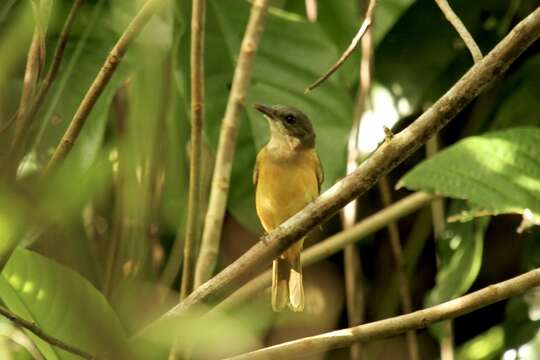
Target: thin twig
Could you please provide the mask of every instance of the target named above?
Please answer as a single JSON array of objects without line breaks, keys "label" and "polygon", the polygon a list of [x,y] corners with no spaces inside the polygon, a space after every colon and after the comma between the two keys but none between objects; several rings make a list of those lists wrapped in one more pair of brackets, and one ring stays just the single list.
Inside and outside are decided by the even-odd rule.
[{"label": "thin twig", "polygon": [[7,318],[15,324],[28,330],[46,342],[52,345],[71,353],[79,356],[82,358],[91,360],[95,358],[90,354],[74,346],[68,344],[59,339],[47,334],[33,322],[24,319],[16,315],[5,308],[0,306],[0,314]]},{"label": "thin twig", "polygon": [[458,33],[461,38],[464,42],[471,54],[475,63],[481,60],[483,56],[481,51],[474,39],[465,26],[461,20],[456,14],[446,0],[435,0],[435,1],[445,16],[446,18],[455,29]]},{"label": "thin twig", "polygon": [[[445,227],[446,220],[445,222],[444,200],[440,199],[431,204],[432,210],[433,232],[436,239],[438,239],[443,234]],[[439,150],[439,144],[438,135],[434,135],[433,137],[429,139],[426,143],[426,154],[428,158],[434,156]]]},{"label": "thin twig", "polygon": [[204,43],[206,0],[194,0],[192,7],[191,38],[191,146],[188,212],[184,245],[184,258],[181,285],[180,288],[180,300],[185,299],[192,289],[193,273],[194,264],[196,255],[195,251],[198,241],[199,230],[198,228],[201,211],[201,177],[202,131],[204,115]]},{"label": "thin twig", "polygon": [[411,313],[350,328],[330,332],[300,339],[273,346],[245,354],[229,358],[229,360],[277,359],[284,358],[290,359],[297,356],[301,356],[347,346],[359,341],[364,342],[394,336],[409,330],[424,328],[432,324],[443,320],[455,318],[489,305],[520,294],[530,289],[540,285],[540,269],[535,269],[511,279],[491,285],[482,289],[447,302],[428,308]]},{"label": "thin twig", "polygon": [[[179,297],[180,301],[184,300],[192,290],[193,274],[193,269],[196,255],[195,250],[198,242],[201,211],[201,201],[202,133],[204,117],[204,49],[206,0],[192,0],[191,34],[191,146],[188,212],[184,244],[183,265]],[[173,343],[169,356],[169,360],[180,359],[181,351],[177,338]]]},{"label": "thin twig", "polygon": [[16,111],[4,124],[0,126],[0,133],[2,133],[8,130],[14,123],[14,122],[18,115],[18,111]]},{"label": "thin twig", "polygon": [[270,0],[255,0],[252,5],[251,12],[240,50],[224,118],[222,122],[213,178],[209,204],[206,216],[200,251],[196,266],[194,288],[197,288],[211,277],[214,271],[217,259],[230,182],[230,177],[235,150],[235,145],[239,127],[240,113],[245,105],[245,97],[252,71],[253,61],[263,29]]},{"label": "thin twig", "polygon": [[23,136],[28,124],[28,118],[34,97],[39,75],[39,71],[41,67],[41,60],[40,58],[43,35],[36,19],[36,23],[32,39],[28,53],[22,91],[18,109],[17,110],[14,124],[15,126],[13,137],[11,143],[11,153],[15,155],[15,159],[13,159],[14,168],[11,170],[16,170],[16,166],[18,162],[19,155],[20,141]]},{"label": "thin twig", "polygon": [[[432,224],[431,219],[431,212],[427,209],[423,209],[415,215],[415,220],[405,242],[404,252],[404,257],[407,261],[406,274],[410,278],[416,267],[423,249],[427,241],[430,237]],[[372,314],[374,318],[383,318],[393,316],[397,313],[400,305],[399,290],[399,277],[395,272],[382,290],[382,294],[373,294],[378,300],[375,308]]]},{"label": "thin twig", "polygon": [[372,0],[369,5],[367,10],[365,18],[362,24],[354,38],[349,46],[334,65],[321,77],[305,89],[305,94],[311,91],[318,86],[327,79],[342,65],[358,46],[362,38],[368,29],[371,25],[374,11],[377,0]]},{"label": "thin twig", "polygon": [[32,6],[34,15],[34,30],[28,53],[19,106],[15,114],[14,125],[14,131],[10,145],[10,152],[8,162],[2,175],[11,180],[15,178],[20,161],[24,154],[23,139],[27,133],[31,109],[34,99],[40,74],[45,60],[45,28],[41,14],[44,9],[39,3],[32,2]]},{"label": "thin twig", "polygon": [[[412,308],[411,293],[407,274],[406,263],[403,256],[403,251],[400,239],[399,230],[396,222],[392,222],[388,224],[388,230],[391,248],[396,265],[396,270],[399,280],[399,287],[403,313],[408,313],[412,312]],[[413,329],[406,333],[409,355],[409,359],[414,360],[419,360],[419,351],[416,333]],[[388,179],[385,175],[379,182],[379,189],[384,207],[389,207],[392,203],[391,188],[388,181]]]},{"label": "thin twig", "polygon": [[388,173],[420,147],[432,136],[439,131],[447,124],[488,85],[503,74],[518,56],[524,52],[540,35],[540,7],[524,19],[480,62],[476,64],[424,113],[410,125],[384,144],[359,166],[356,171],[340,180],[301,211],[276,228],[229,266],[194,291],[190,296],[138,333],[142,335],[179,318],[195,305],[203,303],[209,300],[223,297],[247,281],[250,272],[245,269],[257,270],[269,265],[272,260],[313,228],[326,220],[346,204],[367,191],[384,175]]},{"label": "thin twig", "polygon": [[75,0],[67,17],[57,43],[49,69],[43,80],[40,88],[36,96],[29,114],[29,121],[31,121],[41,106],[49,90],[57,75],[63,60],[63,56],[69,37],[70,30],[80,8],[84,0]]},{"label": "thin twig", "polygon": [[[440,346],[441,360],[454,360],[454,350],[453,327],[452,319],[442,322],[442,327],[443,331],[440,340]],[[434,240],[439,241],[444,231],[446,222],[445,220],[444,199],[438,199],[431,204]],[[436,134],[426,142],[426,154],[428,158],[434,156],[439,150],[439,145],[438,134]],[[437,253],[437,267],[440,268],[440,260]]]},{"label": "thin twig", "polygon": [[162,0],[147,0],[135,16],[110,52],[96,77],[85,95],[55,151],[45,170],[45,174],[51,172],[68,155],[74,144],[90,113],[104,89],[108,84],[121,60],[132,42],[156,11]]},{"label": "thin twig", "polygon": [[[360,254],[355,245],[351,244],[344,248],[345,285],[346,295],[346,300],[348,323],[351,326],[362,324],[365,320],[365,294],[364,279]],[[352,344],[350,350],[350,360],[358,360],[366,357],[361,355],[365,350],[358,344]]]},{"label": "thin twig", "polygon": [[[19,125],[16,129],[13,139],[12,146],[12,154],[14,166],[17,166],[21,158],[24,154],[28,133],[23,132],[32,122],[43,102],[49,89],[57,75],[63,58],[63,54],[69,38],[69,32],[78,11],[82,4],[83,0],[75,0],[63,28],[58,41],[49,70],[42,82],[36,95],[32,97],[31,102],[26,111],[22,113],[19,120]],[[21,114],[20,108],[16,114]]]},{"label": "thin twig", "polygon": [[[412,213],[425,206],[436,199],[434,195],[418,192],[408,196],[386,208],[381,210],[376,213],[365,218],[353,226],[342,231],[306,249],[301,255],[304,266],[308,266],[331,256],[348,246],[353,245],[363,239],[388,225],[389,223]],[[271,281],[271,270],[265,272],[246,284],[227,298],[216,307],[216,310],[223,311],[233,308],[250,300],[258,293],[270,285]]]}]

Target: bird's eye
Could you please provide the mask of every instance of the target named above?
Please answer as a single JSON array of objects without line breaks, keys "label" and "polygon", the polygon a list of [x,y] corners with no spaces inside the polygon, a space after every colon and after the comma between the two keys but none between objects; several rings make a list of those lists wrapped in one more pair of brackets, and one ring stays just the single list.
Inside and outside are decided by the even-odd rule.
[{"label": "bird's eye", "polygon": [[289,124],[294,124],[296,122],[296,118],[292,115],[286,115],[285,117],[285,121]]}]

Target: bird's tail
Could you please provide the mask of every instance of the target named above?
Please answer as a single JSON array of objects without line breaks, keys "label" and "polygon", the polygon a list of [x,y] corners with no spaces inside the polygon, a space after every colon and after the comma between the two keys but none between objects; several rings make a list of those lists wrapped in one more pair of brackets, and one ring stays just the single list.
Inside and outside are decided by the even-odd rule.
[{"label": "bird's tail", "polygon": [[281,311],[288,307],[293,311],[298,312],[303,311],[304,307],[304,293],[302,277],[302,268],[300,255],[302,248],[302,240],[290,247],[290,248],[278,258],[273,261],[272,292],[272,306],[274,311]]}]

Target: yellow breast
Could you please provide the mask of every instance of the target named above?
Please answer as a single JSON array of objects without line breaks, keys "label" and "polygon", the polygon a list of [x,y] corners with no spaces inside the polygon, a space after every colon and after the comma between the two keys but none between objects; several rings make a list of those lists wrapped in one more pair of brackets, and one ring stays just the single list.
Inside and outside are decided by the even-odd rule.
[{"label": "yellow breast", "polygon": [[317,173],[318,165],[318,159],[313,149],[299,151],[295,156],[285,160],[273,159],[263,148],[258,158],[258,175],[256,193],[256,210],[262,224],[266,231],[270,231],[295,214],[316,198],[319,192],[319,187]]}]

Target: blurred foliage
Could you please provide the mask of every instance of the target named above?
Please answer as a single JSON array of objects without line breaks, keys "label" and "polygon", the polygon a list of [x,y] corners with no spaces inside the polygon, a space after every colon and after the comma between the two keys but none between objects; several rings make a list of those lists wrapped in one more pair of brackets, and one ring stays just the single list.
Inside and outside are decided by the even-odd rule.
[{"label": "blurred foliage", "polygon": [[499,325],[488,330],[484,333],[472,339],[467,343],[463,344],[456,355],[456,359],[461,360],[486,360],[495,358],[503,347],[504,341],[504,331]]},{"label": "blurred foliage", "polygon": [[[18,249],[13,253],[0,278],[0,298],[14,312],[32,321],[47,333],[53,334],[61,340],[97,355],[108,354],[116,358],[127,358],[131,356],[127,344],[127,338],[114,312],[103,296],[89,282],[73,271],[49,260],[40,255],[24,249]],[[30,336],[46,359],[77,359],[77,356],[58,349],[32,334]]]},{"label": "blurred foliage", "polygon": [[[0,300],[12,311],[32,321],[49,333],[89,351],[150,358],[166,358],[173,336],[182,334],[181,347],[200,360],[231,355],[290,338],[330,330],[317,323],[316,314],[337,314],[323,321],[337,328],[347,326],[340,318],[341,308],[322,292],[310,306],[319,310],[302,318],[272,317],[267,300],[250,304],[231,314],[216,314],[202,318],[196,310],[182,322],[142,339],[129,337],[176,303],[188,188],[190,92],[190,1],[165,0],[166,8],[154,16],[131,47],[93,109],[70,155],[57,173],[45,178],[40,174],[107,55],[143,1],[109,0],[84,1],[71,31],[60,71],[38,113],[26,130],[27,142],[15,181],[7,176],[13,127],[8,126],[19,105],[28,50],[37,18],[46,32],[44,73],[48,68],[72,1],[0,1],[0,194],[0,266],[4,266],[0,282]],[[435,247],[429,242],[430,220],[426,213],[399,222],[416,308],[445,301],[492,282],[540,266],[540,231],[534,226],[518,236],[514,233],[520,221],[505,223],[505,233],[489,231],[513,216],[492,214],[531,214],[533,224],[539,217],[540,171],[539,45],[535,45],[523,55],[502,79],[494,83],[441,133],[442,144],[456,143],[427,161],[418,153],[391,174],[407,188],[434,192],[450,197],[448,215],[465,222],[449,222]],[[317,134],[317,147],[325,172],[325,190],[345,174],[346,147],[358,91],[360,50],[321,87],[306,96],[303,89],[329,68],[348,45],[360,25],[364,1],[318,1],[318,22],[308,23],[303,0],[273,0],[256,57],[237,142],[225,227],[223,264],[231,247],[246,248],[262,231],[254,211],[254,188],[250,178],[257,150],[269,139],[265,120],[251,107],[254,103],[294,105],[312,118]],[[373,117],[376,129],[394,113],[400,116],[396,132],[439,97],[473,64],[469,52],[432,0],[380,0],[374,25],[374,90],[368,108],[379,109]],[[249,13],[249,0],[208,0],[205,46],[205,171],[210,173],[240,45]],[[535,290],[510,300],[475,332],[456,325],[459,339],[457,359],[539,358],[540,295]],[[486,54],[521,19],[540,4],[537,0],[451,0],[451,4]],[[386,246],[386,232],[378,233],[361,248],[366,275],[369,319],[396,314],[398,278],[387,275],[394,266]],[[75,358],[26,333],[13,328],[3,318],[0,322],[0,358],[29,359],[36,350],[48,359]],[[503,247],[522,248],[522,257],[508,259],[507,253],[493,255],[493,248],[502,243]],[[372,192],[363,203],[365,213],[375,209]],[[325,270],[329,285],[343,281]],[[282,324],[302,324],[287,333]],[[331,259],[335,267],[342,271],[341,259]],[[426,335],[429,345],[437,341]],[[385,102],[375,92],[383,91]],[[33,341],[38,350],[27,346]],[[374,134],[361,134],[373,140]]]}]

